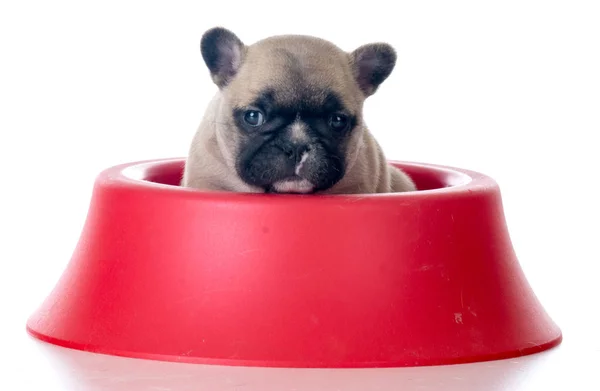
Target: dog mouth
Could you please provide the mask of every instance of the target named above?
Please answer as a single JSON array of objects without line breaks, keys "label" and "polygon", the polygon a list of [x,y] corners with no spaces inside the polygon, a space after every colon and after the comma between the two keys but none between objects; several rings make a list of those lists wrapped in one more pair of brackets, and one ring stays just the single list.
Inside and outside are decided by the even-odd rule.
[{"label": "dog mouth", "polygon": [[308,157],[308,152],[304,152],[301,157],[297,162],[294,170],[294,174],[290,176],[276,181],[271,184],[267,192],[275,193],[296,194],[306,194],[314,192],[316,186],[302,176],[303,167]]},{"label": "dog mouth", "polygon": [[277,193],[300,194],[308,194],[314,192],[315,186],[308,180],[296,175],[280,180],[279,180],[270,185],[268,189],[267,188],[267,193]]},{"label": "dog mouth", "polygon": [[344,173],[343,160],[337,154],[329,152],[316,142],[309,150],[298,148],[291,156],[278,145],[264,145],[257,149],[247,149],[242,157],[237,159],[236,168],[240,178],[245,182],[261,189],[266,193],[285,194],[313,194],[320,193],[331,187],[343,177]]}]

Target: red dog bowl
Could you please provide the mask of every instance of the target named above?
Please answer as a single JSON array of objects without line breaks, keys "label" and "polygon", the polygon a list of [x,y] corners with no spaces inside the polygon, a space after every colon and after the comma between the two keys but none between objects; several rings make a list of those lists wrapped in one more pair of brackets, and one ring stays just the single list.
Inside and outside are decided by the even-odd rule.
[{"label": "red dog bowl", "polygon": [[423,164],[395,163],[412,177],[421,191],[397,194],[328,196],[210,193],[177,187],[185,161],[177,159],[121,165],[104,171],[97,179],[87,220],[73,258],[52,293],[28,321],[28,331],[41,340],[71,348],[123,356],[163,360],[236,365],[304,367],[379,367],[451,364],[513,357],[543,351],[560,343],[561,333],[533,294],[515,256],[506,227],[499,188],[491,178],[470,171]]}]

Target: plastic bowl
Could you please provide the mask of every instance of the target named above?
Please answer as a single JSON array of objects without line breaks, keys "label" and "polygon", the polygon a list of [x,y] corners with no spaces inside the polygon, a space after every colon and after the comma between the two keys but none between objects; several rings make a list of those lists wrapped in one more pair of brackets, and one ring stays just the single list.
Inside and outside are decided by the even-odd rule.
[{"label": "plastic bowl", "polygon": [[515,357],[548,349],[561,343],[561,332],[539,303],[522,272],[507,231],[499,188],[491,178],[471,171],[426,164],[398,163],[416,182],[419,192],[393,194],[328,196],[210,193],[177,187],[185,160],[170,159],[121,165],[106,170],[97,178],[87,220],[71,261],[52,293],[28,321],[27,330],[35,337],[57,345],[94,352],[130,357],[210,364],[301,367],[391,367],[463,363]]}]

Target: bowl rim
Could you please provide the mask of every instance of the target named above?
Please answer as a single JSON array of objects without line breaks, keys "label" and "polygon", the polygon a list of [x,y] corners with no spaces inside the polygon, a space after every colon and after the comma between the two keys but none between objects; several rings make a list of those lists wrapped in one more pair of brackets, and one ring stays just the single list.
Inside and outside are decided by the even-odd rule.
[{"label": "bowl rim", "polygon": [[443,165],[408,161],[388,160],[389,163],[401,167],[412,167],[423,170],[432,170],[445,173],[454,181],[450,186],[409,192],[395,193],[351,194],[277,194],[253,193],[241,193],[221,191],[207,191],[151,181],[146,179],[149,169],[158,165],[173,164],[180,164],[183,168],[185,157],[171,157],[142,160],[119,164],[106,169],[99,174],[96,179],[96,185],[107,187],[115,186],[144,192],[157,192],[167,195],[201,200],[224,201],[267,202],[289,202],[293,200],[297,200],[316,202],[371,202],[376,201],[381,202],[385,200],[407,201],[435,198],[451,198],[470,195],[475,193],[499,191],[498,185],[494,179],[482,173],[466,169]]}]

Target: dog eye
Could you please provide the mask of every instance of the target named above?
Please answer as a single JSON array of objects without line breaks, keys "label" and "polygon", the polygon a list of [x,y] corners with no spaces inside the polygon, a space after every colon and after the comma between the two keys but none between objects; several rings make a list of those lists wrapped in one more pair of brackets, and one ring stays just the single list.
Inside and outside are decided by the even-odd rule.
[{"label": "dog eye", "polygon": [[345,130],[348,124],[348,117],[342,114],[332,114],[329,119],[329,125],[333,130],[340,131]]},{"label": "dog eye", "polygon": [[263,124],[264,122],[264,116],[260,111],[254,110],[250,110],[245,112],[244,117],[244,121],[249,125],[253,127],[257,127]]}]

